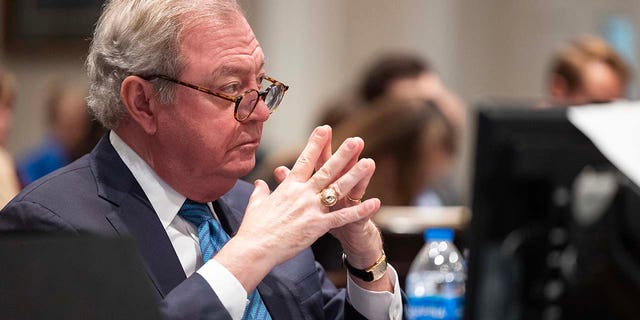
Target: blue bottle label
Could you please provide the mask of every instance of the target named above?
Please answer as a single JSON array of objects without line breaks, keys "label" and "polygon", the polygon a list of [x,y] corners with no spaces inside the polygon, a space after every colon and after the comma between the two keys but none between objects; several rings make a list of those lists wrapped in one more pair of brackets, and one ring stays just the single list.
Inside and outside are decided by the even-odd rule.
[{"label": "blue bottle label", "polygon": [[455,320],[462,319],[464,298],[459,297],[424,296],[426,297],[409,297],[408,302],[408,307],[407,311],[409,320]]}]

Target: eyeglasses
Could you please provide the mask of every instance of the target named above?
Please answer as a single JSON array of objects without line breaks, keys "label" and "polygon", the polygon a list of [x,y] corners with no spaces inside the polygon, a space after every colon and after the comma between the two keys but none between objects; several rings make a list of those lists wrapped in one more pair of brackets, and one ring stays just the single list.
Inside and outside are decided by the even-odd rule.
[{"label": "eyeglasses", "polygon": [[270,113],[275,112],[282,100],[285,93],[290,87],[266,75],[263,79],[272,83],[267,88],[261,91],[253,89],[247,90],[241,95],[235,97],[215,92],[209,89],[185,82],[162,75],[149,75],[151,76],[140,77],[149,81],[157,78],[165,80],[218,97],[229,101],[235,103],[234,116],[237,121],[241,122],[247,119],[255,109],[260,98],[264,101]]}]

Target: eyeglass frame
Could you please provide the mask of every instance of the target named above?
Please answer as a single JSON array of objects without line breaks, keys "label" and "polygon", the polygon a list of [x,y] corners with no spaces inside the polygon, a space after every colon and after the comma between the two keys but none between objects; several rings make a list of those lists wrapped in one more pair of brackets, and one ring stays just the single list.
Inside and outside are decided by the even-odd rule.
[{"label": "eyeglass frame", "polygon": [[[250,89],[235,97],[215,92],[209,89],[196,85],[179,80],[163,75],[155,74],[157,75],[142,76],[138,76],[148,81],[158,78],[196,90],[205,93],[221,98],[234,103],[234,117],[237,122],[242,122],[249,118],[254,111],[260,99],[264,101],[267,95],[274,86],[281,85],[283,88],[282,97],[290,87],[275,79],[265,75],[263,79],[273,83],[268,87],[260,92],[260,90]],[[241,102],[245,95],[255,90],[258,94],[258,98],[248,114],[245,118],[241,119],[238,118],[238,109]],[[271,115],[279,105],[279,103],[272,109],[267,106]]]}]

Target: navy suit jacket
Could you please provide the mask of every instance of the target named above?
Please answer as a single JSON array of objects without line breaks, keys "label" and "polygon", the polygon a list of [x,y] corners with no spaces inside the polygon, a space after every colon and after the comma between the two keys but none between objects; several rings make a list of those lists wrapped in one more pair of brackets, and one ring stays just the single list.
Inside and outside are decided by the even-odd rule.
[{"label": "navy suit jacket", "polygon": [[[0,230],[30,230],[100,235],[114,237],[132,237],[137,244],[149,278],[156,290],[162,314],[169,319],[230,319],[229,315],[207,282],[197,272],[187,278],[164,228],[142,189],[115,150],[105,135],[93,151],[71,164],[29,185],[0,212]],[[311,250],[307,249],[273,269],[257,287],[273,319],[355,319],[362,318],[347,301],[345,290],[337,290],[326,277],[322,268],[315,261]],[[254,186],[239,180],[232,190],[213,203],[226,231],[232,235],[237,231]]]}]

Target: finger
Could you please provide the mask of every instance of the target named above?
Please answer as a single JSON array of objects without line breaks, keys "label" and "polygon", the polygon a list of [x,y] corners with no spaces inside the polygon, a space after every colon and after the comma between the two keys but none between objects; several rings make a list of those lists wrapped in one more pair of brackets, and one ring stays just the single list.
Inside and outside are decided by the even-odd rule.
[{"label": "finger", "polygon": [[[357,164],[352,167],[349,171],[334,182],[334,183],[329,186],[334,189],[338,195],[338,199],[342,199],[348,196],[349,198],[359,200],[364,192],[375,170],[375,162],[371,159],[361,159]],[[359,201],[351,201],[351,203],[359,203]]]},{"label": "finger", "polygon": [[[358,159],[361,153],[364,148],[364,143],[359,147],[361,147],[354,155],[344,168],[342,173],[340,174],[343,175],[355,165],[358,161]],[[362,139],[358,137],[357,139]]]},{"label": "finger", "polygon": [[[351,203],[355,203],[362,199],[366,193],[366,189],[375,171],[375,161],[372,159],[366,158],[368,159],[362,159],[359,161],[367,161],[369,166],[373,167],[372,168],[371,172],[358,182],[344,197],[348,197]],[[355,199],[357,201],[351,201]]]},{"label": "finger", "polygon": [[[347,164],[343,169],[338,176],[341,176],[345,174],[357,163],[360,155],[364,148],[364,143],[361,145],[359,145],[359,149],[354,153],[352,158],[351,158]],[[356,137],[357,139],[361,139],[362,138]]]},{"label": "finger", "polygon": [[[316,163],[315,169],[316,171],[320,169],[332,155],[332,137],[331,130],[330,131],[329,138],[327,143],[322,151],[321,155]],[[329,129],[331,129],[332,128],[328,125]]]},{"label": "finger", "polygon": [[315,188],[318,192],[323,189],[345,173],[345,171],[348,171],[347,165],[353,161],[354,157],[357,157],[364,147],[363,139],[355,137],[357,138],[347,138],[338,149],[335,154],[331,156],[327,162],[308,180]]},{"label": "finger", "polygon": [[380,200],[376,198],[371,198],[355,206],[348,207],[329,213],[324,216],[329,225],[330,229],[338,228],[350,223],[371,218],[380,208]]},{"label": "finger", "polygon": [[316,128],[310,136],[307,144],[291,170],[289,176],[298,181],[307,181],[314,171],[315,165],[324,149],[327,142],[330,138],[331,131],[329,126],[321,126]]},{"label": "finger", "polygon": [[285,166],[280,166],[274,170],[274,176],[278,184],[282,183],[290,173],[291,170],[289,169]]}]

